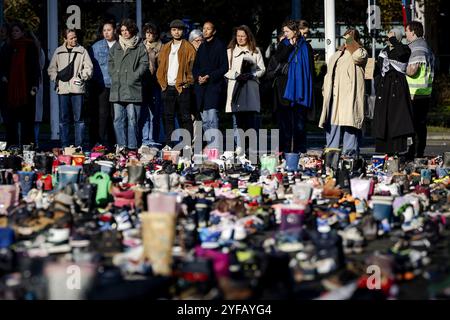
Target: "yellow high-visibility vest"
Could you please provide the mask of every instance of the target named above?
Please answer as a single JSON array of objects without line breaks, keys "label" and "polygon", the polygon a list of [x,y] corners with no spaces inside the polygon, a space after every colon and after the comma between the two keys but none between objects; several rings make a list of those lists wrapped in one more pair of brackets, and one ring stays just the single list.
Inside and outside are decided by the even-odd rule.
[{"label": "yellow high-visibility vest", "polygon": [[407,80],[409,87],[410,94],[412,99],[416,96],[430,96],[432,92],[432,86],[434,75],[431,66],[427,66],[423,63],[419,64],[419,68],[417,72],[413,77],[407,76]]}]

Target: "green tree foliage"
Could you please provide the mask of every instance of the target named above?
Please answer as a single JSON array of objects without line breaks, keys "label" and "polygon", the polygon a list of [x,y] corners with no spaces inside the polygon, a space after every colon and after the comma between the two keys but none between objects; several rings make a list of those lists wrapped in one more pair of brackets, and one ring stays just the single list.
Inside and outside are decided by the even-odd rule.
[{"label": "green tree foliage", "polygon": [[168,31],[168,25],[172,19],[181,18],[189,18],[194,22],[202,23],[206,20],[210,19],[214,21],[220,34],[221,38],[227,41],[231,38],[233,27],[243,24],[247,24],[252,30],[257,38],[258,44],[263,47],[268,45],[270,41],[270,36],[273,30],[281,27],[282,22],[290,16],[291,8],[291,0],[285,0],[281,1],[265,0],[185,0],[180,1],[174,0],[169,1],[165,0],[158,0],[154,1],[143,1],[143,21],[153,20],[161,26],[162,31]]},{"label": "green tree foliage", "polygon": [[4,13],[6,22],[18,21],[28,26],[29,30],[35,31],[39,28],[40,20],[36,8],[35,3],[33,4],[31,0],[4,0]]}]

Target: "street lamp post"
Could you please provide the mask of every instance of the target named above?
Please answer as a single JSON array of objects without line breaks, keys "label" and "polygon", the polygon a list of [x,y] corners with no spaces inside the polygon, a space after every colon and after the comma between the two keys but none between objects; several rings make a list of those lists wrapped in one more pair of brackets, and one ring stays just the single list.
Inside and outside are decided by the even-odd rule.
[{"label": "street lamp post", "polygon": [[[47,0],[47,26],[48,46],[47,57],[51,58],[58,45],[58,0]],[[53,86],[50,86],[50,109],[51,131],[51,139],[55,140],[59,139],[59,106],[58,97],[56,92],[53,88]]]},{"label": "street lamp post", "polygon": [[4,21],[4,7],[3,9],[4,4],[4,0],[0,0],[0,26],[3,25]]},{"label": "street lamp post", "polygon": [[331,56],[335,53],[336,47],[336,30],[335,7],[335,0],[324,0],[325,18],[324,17],[325,31],[325,45],[326,62],[327,64]]},{"label": "street lamp post", "polygon": [[142,32],[142,0],[136,0],[136,23],[140,31]]},{"label": "street lamp post", "polygon": [[301,18],[301,0],[292,0],[291,5],[292,14],[291,15],[293,20],[300,20]]}]

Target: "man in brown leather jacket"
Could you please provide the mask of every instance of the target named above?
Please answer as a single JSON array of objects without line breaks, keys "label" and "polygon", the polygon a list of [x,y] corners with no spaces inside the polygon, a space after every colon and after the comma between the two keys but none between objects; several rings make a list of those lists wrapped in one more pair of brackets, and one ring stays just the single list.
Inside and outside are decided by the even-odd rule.
[{"label": "man in brown leather jacket", "polygon": [[181,20],[173,20],[170,25],[170,30],[173,40],[163,46],[159,55],[158,61],[157,80],[162,89],[162,99],[164,107],[164,120],[166,139],[166,145],[173,146],[171,135],[175,128],[174,126],[175,114],[177,114],[181,129],[188,130],[192,138],[193,130],[193,125],[190,113],[191,93],[194,80],[192,73],[192,69],[196,52],[193,46],[186,40],[182,39],[185,26]]}]

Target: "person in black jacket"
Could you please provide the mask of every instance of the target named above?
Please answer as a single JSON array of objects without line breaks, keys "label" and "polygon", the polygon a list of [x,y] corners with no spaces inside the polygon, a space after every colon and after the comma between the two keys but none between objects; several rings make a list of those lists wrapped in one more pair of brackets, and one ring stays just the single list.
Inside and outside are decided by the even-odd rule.
[{"label": "person in black jacket", "polygon": [[376,140],[376,152],[388,154],[396,154],[407,151],[407,137],[414,133],[411,102],[406,76],[406,69],[411,52],[408,46],[401,43],[403,34],[401,30],[397,29],[393,29],[388,35],[388,44],[381,52],[378,58],[375,72],[376,92],[376,99],[373,123],[373,133]]},{"label": "person in black jacket", "polygon": [[[308,28],[307,22],[303,20],[298,22],[293,20],[283,23],[283,30],[285,38],[280,40],[275,53],[269,62],[267,74],[267,79],[273,79],[274,99],[274,111],[277,115],[278,125],[280,132],[280,151],[285,153],[296,152],[294,153],[306,152],[306,138],[305,123],[307,119],[308,108],[292,106],[290,101],[286,100],[284,96],[288,79],[288,70],[292,54],[296,47],[297,40],[303,37],[301,30]],[[314,59],[312,49],[309,43],[306,43],[308,47],[308,55],[310,70],[314,71]]]},{"label": "person in black jacket", "polygon": [[198,49],[193,68],[193,74],[195,81],[195,90],[197,106],[198,110],[201,114],[203,125],[203,129],[206,134],[209,129],[219,129],[219,113],[220,101],[224,86],[224,75],[228,69],[226,47],[224,43],[215,37],[216,33],[215,25],[212,22],[206,21],[203,27],[203,35],[205,40]]},{"label": "person in black jacket", "polygon": [[[25,144],[31,144],[35,142],[34,135],[35,106],[37,90],[39,83],[39,61],[38,50],[34,42],[25,36],[25,26],[18,22],[11,24],[10,32],[10,40],[4,49],[3,54],[4,63],[1,69],[1,81],[6,85],[5,100],[5,112],[6,138],[8,145]],[[20,122],[21,133],[19,142],[18,127]]]}]

